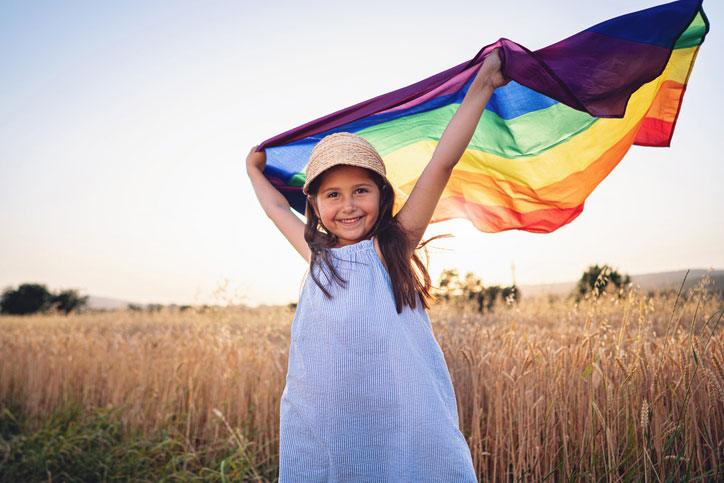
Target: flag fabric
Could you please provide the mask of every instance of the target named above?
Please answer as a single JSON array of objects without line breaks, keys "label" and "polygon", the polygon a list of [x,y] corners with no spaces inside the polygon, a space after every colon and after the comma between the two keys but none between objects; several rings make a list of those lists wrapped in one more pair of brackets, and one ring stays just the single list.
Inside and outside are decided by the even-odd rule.
[{"label": "flag fabric", "polygon": [[632,144],[644,146],[669,146],[691,70],[710,25],[698,0],[682,0],[611,19],[535,52],[505,38],[483,48],[473,59],[414,84],[374,98],[310,122],[265,141],[258,148],[266,150],[267,162],[264,174],[284,195],[295,210],[304,213],[304,172],[313,146],[326,135],[341,131],[352,132],[368,140],[384,158],[390,180],[403,202],[430,158],[444,130],[460,103],[485,57],[499,46],[504,75],[513,80],[495,91],[486,108],[467,149],[456,166],[433,215],[433,222],[454,218],[468,218],[480,231],[491,232],[518,229],[546,234],[570,222],[581,213],[585,199],[622,159]]}]

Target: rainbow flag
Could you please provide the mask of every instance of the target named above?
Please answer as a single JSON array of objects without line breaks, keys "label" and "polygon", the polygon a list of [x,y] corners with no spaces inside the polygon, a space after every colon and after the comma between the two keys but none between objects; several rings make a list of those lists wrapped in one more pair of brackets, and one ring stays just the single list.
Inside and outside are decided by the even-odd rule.
[{"label": "rainbow flag", "polygon": [[698,0],[682,0],[611,19],[535,52],[505,38],[485,47],[471,60],[406,87],[351,106],[271,138],[259,146],[267,152],[266,177],[285,195],[294,209],[304,213],[304,196],[301,191],[306,163],[315,144],[326,135],[341,131],[357,133],[373,144],[385,161],[390,179],[403,201],[432,155],[442,133],[463,98],[483,60],[491,50],[499,46],[505,75],[513,80],[494,93],[461,160],[455,168],[436,209],[432,222],[455,218],[468,218],[480,231],[491,232],[518,229],[546,234],[574,220],[582,211],[585,199],[619,162],[632,144],[647,146],[669,146],[694,60],[710,26]]}]

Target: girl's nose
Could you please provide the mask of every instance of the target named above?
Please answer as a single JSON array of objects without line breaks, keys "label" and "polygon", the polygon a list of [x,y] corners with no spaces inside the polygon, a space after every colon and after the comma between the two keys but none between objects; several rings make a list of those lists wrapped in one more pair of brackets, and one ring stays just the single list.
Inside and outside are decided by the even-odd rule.
[{"label": "girl's nose", "polygon": [[354,211],[355,207],[354,201],[352,197],[346,197],[343,207],[345,211]]}]

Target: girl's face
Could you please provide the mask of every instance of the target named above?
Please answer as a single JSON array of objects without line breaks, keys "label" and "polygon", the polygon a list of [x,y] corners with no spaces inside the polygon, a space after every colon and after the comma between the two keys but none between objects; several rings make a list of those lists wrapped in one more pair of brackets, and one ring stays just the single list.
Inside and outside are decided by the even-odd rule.
[{"label": "girl's face", "polygon": [[345,246],[356,243],[367,238],[379,216],[380,196],[380,190],[367,169],[359,167],[340,165],[326,171],[322,176],[316,196],[316,210],[319,218],[326,229],[337,237],[338,241],[337,247]]}]

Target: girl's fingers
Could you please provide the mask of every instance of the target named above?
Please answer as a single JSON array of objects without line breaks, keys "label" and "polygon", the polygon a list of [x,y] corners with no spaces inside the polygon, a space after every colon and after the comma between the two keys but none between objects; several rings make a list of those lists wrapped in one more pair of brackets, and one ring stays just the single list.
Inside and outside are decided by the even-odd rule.
[{"label": "girl's fingers", "polygon": [[484,60],[480,70],[480,75],[481,75],[489,79],[492,85],[496,88],[504,85],[508,83],[509,79],[504,77],[501,70],[502,64],[499,54],[499,48],[495,48]]}]

